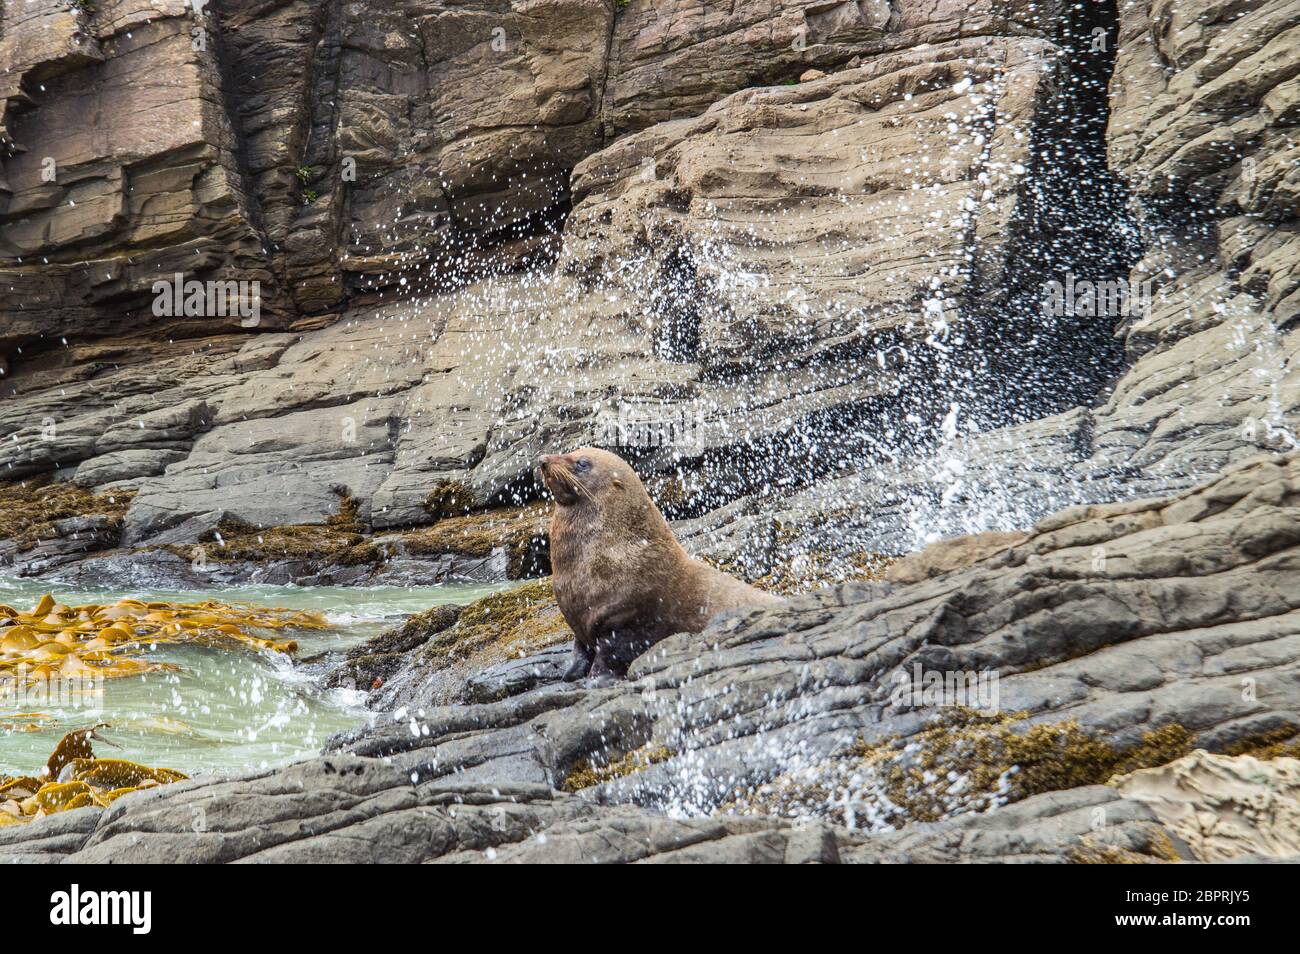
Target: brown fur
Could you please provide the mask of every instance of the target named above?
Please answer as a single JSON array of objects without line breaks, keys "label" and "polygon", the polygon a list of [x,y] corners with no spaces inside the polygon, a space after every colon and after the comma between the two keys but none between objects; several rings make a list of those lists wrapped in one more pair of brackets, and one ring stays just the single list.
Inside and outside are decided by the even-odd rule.
[{"label": "brown fur", "polygon": [[623,676],[630,662],[648,647],[676,632],[699,632],[715,616],[724,611],[779,602],[775,598],[687,555],[631,467],[614,453],[584,447],[567,455],[548,455],[542,459],[541,477],[557,500],[550,527],[550,549],[554,588],[561,612],[575,634],[574,663],[565,679],[607,675]]}]

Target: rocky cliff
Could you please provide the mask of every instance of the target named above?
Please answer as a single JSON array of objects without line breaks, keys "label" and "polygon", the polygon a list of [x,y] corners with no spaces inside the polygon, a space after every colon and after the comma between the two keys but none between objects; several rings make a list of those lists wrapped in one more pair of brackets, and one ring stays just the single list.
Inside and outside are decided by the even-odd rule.
[{"label": "rocky cliff", "polygon": [[[704,644],[671,641],[615,689],[554,688],[555,651],[478,668],[430,671],[426,632],[378,647],[353,670],[390,680],[375,703],[404,713],[306,765],[237,782],[198,781],[58,820],[2,844],[23,857],[330,858],[375,843],[412,859],[498,857],[794,860],[1211,858],[1215,839],[1171,822],[1167,779],[1106,787],[1107,780],[1162,767],[1194,788],[1228,769],[1188,753],[1278,757],[1294,737],[1295,455],[1300,417],[1300,11],[1291,0],[1103,0],[1097,3],[881,0],[412,2],[104,0],[0,0],[0,492],[0,559],[17,571],[95,582],[369,582],[534,575],[547,569],[531,470],[539,452],[590,442],[632,456],[689,548],[748,576],[813,584],[864,577],[863,560],[907,554],[954,534],[979,534],[895,563],[890,583],[847,583],[712,630]],[[889,702],[889,673],[918,662],[925,668],[1000,671],[1003,718],[940,723]],[[157,282],[248,283],[257,311],[161,308]],[[672,425],[674,440],[627,440],[627,422]],[[1000,770],[971,779],[943,760],[956,750]],[[182,836],[197,805],[214,821],[206,834]],[[953,788],[939,804],[921,799],[949,769]],[[1283,771],[1268,797],[1293,798]]]},{"label": "rocky cliff", "polygon": [[[1175,490],[1255,452],[1293,445],[1296,402],[1295,12],[1288,2],[1094,5],[787,2],[740,5],[559,0],[510,4],[345,4],[302,1],[270,4],[5,4],[0,56],[4,86],[1,462],[10,479],[54,472],[89,488],[135,491],[119,532],[122,545],[194,543],[225,518],[259,526],[324,522],[349,494],[367,532],[537,495],[529,467],[540,449],[610,438],[609,419],[631,405],[690,425],[689,444],[638,450],[643,468],[672,474],[676,517],[701,519],[715,556],[770,570],[775,536],[808,550],[904,552],[936,534],[1024,525],[1059,505]],[[1042,288],[1074,277],[1152,283],[1151,307],[1121,317],[1042,316]],[[156,316],[154,281],[259,281],[261,314]],[[816,542],[802,531],[833,505],[839,531]]]}]

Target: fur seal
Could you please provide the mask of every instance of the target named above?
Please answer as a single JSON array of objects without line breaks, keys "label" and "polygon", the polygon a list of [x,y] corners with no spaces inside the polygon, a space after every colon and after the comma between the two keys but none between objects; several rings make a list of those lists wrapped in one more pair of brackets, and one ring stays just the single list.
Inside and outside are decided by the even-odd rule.
[{"label": "fur seal", "polygon": [[653,644],[676,632],[699,632],[716,615],[727,610],[777,603],[778,599],[687,555],[632,468],[616,454],[597,449],[581,448],[568,454],[542,456],[539,474],[556,502],[550,526],[550,549],[554,589],[562,615],[575,634],[572,665],[563,678],[567,681],[590,677],[623,677],[632,661]]}]

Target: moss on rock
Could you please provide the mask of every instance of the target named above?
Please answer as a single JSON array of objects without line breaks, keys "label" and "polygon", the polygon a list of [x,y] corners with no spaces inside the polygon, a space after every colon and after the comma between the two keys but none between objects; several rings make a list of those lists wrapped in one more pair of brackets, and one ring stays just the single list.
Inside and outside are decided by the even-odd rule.
[{"label": "moss on rock", "polygon": [[1231,756],[1249,755],[1262,760],[1268,760],[1278,758],[1300,758],[1300,732],[1293,725],[1287,725],[1242,739],[1224,747],[1223,754]]},{"label": "moss on rock", "polygon": [[506,589],[463,607],[455,624],[436,633],[428,642],[424,653],[425,659],[436,664],[446,664],[473,656],[477,662],[484,663],[522,656],[573,638],[572,632],[560,613],[549,577]]},{"label": "moss on rock", "polygon": [[499,591],[465,606],[442,604],[414,615],[399,625],[348,651],[346,660],[325,677],[326,685],[377,689],[397,672],[413,666],[423,674],[444,673],[443,682],[450,686],[462,686],[470,674],[496,663],[525,656],[574,638],[558,609],[549,577]]},{"label": "moss on rock", "polygon": [[1130,848],[1105,843],[1090,834],[1081,839],[1083,843],[1069,852],[1068,857],[1071,862],[1077,864],[1151,864],[1172,863],[1186,860],[1178,852],[1167,832],[1153,824],[1146,833],[1144,841]]},{"label": "moss on rock", "polygon": [[[1026,725],[1027,713],[1001,714],[986,717],[967,709],[960,712],[908,740],[901,749],[897,740],[864,751],[863,758],[878,768],[891,801],[906,809],[913,821],[937,821],[965,803],[978,810],[1020,800],[1044,792],[1104,783],[1112,776],[1173,761],[1191,750],[1192,735],[1180,725],[1169,725],[1146,732],[1138,744],[1121,750],[1087,732],[1074,720]],[[935,785],[936,779],[949,779],[954,772],[964,783],[954,792],[955,784]]]},{"label": "moss on rock", "polygon": [[646,745],[610,762],[598,764],[589,759],[579,762],[567,775],[561,787],[564,792],[574,792],[637,773],[655,764],[668,760],[673,754],[667,747]]},{"label": "moss on rock", "polygon": [[955,708],[939,715],[929,726],[915,734],[857,746],[846,758],[832,760],[782,776],[751,793],[739,793],[729,808],[744,813],[767,813],[787,816],[820,815],[844,822],[848,813],[864,814],[872,824],[898,826],[986,810],[1045,792],[1103,783],[1116,775],[1172,762],[1192,750],[1192,734],[1181,725],[1173,724],[1147,731],[1136,745],[1120,748],[1089,733],[1075,721],[1030,724],[1027,713],[984,714],[975,710]]},{"label": "moss on rock", "polygon": [[135,491],[114,491],[97,494],[67,481],[56,481],[47,475],[0,486],[0,539],[13,539],[22,551],[29,550],[41,540],[59,536],[54,524],[59,520],[75,517],[105,516],[109,530],[119,530],[124,515],[135,495]]},{"label": "moss on rock", "polygon": [[424,500],[424,508],[435,519],[467,515],[476,505],[477,498],[473,491],[461,482],[443,480],[436,483]]},{"label": "moss on rock", "polygon": [[[249,562],[258,563],[285,560],[303,561],[315,565],[373,565],[386,561],[391,555],[386,547],[374,543],[363,534],[357,502],[347,494],[339,493],[339,510],[322,524],[294,524],[263,528],[235,519],[226,519],[200,537],[205,557],[217,562]],[[162,548],[190,560],[194,555],[194,546],[167,545]]]},{"label": "moss on rock", "polygon": [[410,555],[423,556],[452,553],[485,558],[499,547],[507,553],[507,576],[514,579],[550,570],[544,555],[548,534],[549,508],[538,504],[517,507],[498,508],[478,513],[443,518],[431,526],[406,532],[401,536],[401,545]]},{"label": "moss on rock", "polygon": [[399,627],[384,632],[363,644],[348,651],[348,658],[358,658],[365,655],[404,653],[425,643],[433,636],[446,630],[456,623],[463,607],[452,604],[440,604],[410,617]]}]

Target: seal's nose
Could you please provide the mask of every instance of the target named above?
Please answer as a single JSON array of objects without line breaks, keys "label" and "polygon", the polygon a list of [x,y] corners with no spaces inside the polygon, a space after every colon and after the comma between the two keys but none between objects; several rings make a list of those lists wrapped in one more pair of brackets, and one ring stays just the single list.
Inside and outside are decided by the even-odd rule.
[{"label": "seal's nose", "polygon": [[549,454],[541,456],[541,462],[543,466],[547,466],[559,463],[563,460],[562,455]]}]

